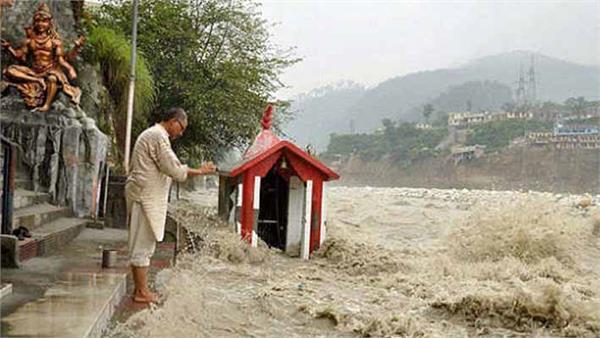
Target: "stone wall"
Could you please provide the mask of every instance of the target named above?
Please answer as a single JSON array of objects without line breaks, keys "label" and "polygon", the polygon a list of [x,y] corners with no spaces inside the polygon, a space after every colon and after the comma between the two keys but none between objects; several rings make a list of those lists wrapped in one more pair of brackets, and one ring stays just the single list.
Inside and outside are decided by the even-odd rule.
[{"label": "stone wall", "polygon": [[109,138],[98,129],[94,120],[86,116],[80,108],[66,103],[66,98],[62,97],[54,103],[53,108],[50,113],[40,113],[27,110],[16,92],[0,99],[0,127],[2,135],[21,146],[19,166],[21,173],[25,173],[32,181],[34,190],[48,192],[56,204],[70,206],[78,217],[95,215],[99,193],[100,182],[109,146]]}]

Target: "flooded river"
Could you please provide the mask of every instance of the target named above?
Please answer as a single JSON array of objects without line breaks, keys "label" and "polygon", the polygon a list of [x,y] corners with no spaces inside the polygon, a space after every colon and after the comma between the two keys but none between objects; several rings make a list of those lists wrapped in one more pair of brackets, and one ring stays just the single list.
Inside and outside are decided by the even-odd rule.
[{"label": "flooded river", "polygon": [[158,337],[282,337],[319,336],[323,337],[388,336],[461,337],[480,335],[489,336],[600,336],[600,211],[595,204],[597,197],[536,193],[387,188],[336,188],[328,189],[328,237],[322,248],[308,261],[288,257],[263,245],[253,249],[238,240],[229,226],[215,220],[216,190],[205,190],[187,194],[174,208],[177,217],[196,234],[195,252],[180,256],[177,266],[160,274],[156,285],[166,298],[162,305],[135,314],[114,330],[113,336]]}]

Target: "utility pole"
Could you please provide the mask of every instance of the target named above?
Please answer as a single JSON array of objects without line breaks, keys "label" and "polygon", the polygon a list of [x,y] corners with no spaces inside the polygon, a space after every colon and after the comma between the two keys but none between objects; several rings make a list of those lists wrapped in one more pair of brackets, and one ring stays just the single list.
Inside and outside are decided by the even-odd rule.
[{"label": "utility pole", "polygon": [[131,58],[130,81],[128,97],[127,114],[126,139],[125,142],[125,152],[124,165],[126,174],[129,174],[129,166],[131,142],[131,134],[133,114],[133,110],[135,89],[136,75],[135,71],[136,67],[136,56],[137,34],[138,6],[138,0],[133,0],[132,31],[132,41]]}]

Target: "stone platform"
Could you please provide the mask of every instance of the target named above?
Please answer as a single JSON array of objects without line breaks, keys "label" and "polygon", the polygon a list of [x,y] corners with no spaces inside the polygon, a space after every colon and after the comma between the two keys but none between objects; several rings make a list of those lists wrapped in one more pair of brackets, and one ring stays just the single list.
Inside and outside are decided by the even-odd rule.
[{"label": "stone platform", "polygon": [[[79,107],[70,105],[61,94],[48,113],[33,112],[26,109],[16,93],[10,95],[2,96],[0,103],[0,131],[3,137],[18,146],[16,167],[17,175],[15,184],[17,188],[30,191],[29,195],[21,195],[25,199],[29,199],[34,203],[45,201],[58,206],[69,208],[76,217],[90,217],[96,214],[101,180],[105,171],[107,153],[110,146],[110,139],[99,130],[94,119],[87,117],[85,112]],[[36,193],[46,193],[47,196],[41,197]]]},{"label": "stone platform", "polygon": [[[117,307],[122,301],[127,289],[127,267],[126,250],[127,232],[123,230],[109,229],[100,230],[86,228],[58,254],[46,257],[36,257],[23,262],[20,269],[2,269],[1,282],[12,284],[13,292],[1,298],[1,337],[39,336],[50,337],[99,337],[107,326]],[[101,248],[118,249],[119,257],[115,269],[102,269],[101,264]]]},{"label": "stone platform", "polygon": [[[0,299],[1,319],[0,337],[28,337],[32,336],[53,337],[102,337],[104,331],[114,323],[124,321],[136,312],[148,306],[133,302],[125,295],[131,293],[133,288],[127,257],[127,230],[106,228],[102,229],[88,228],[83,229],[78,236],[59,252],[51,256],[32,258],[21,263],[20,269],[2,269],[0,283],[5,284],[12,283],[12,291]],[[173,265],[175,243],[159,243],[152,261],[149,280],[152,287],[157,279],[157,273]],[[103,269],[101,265],[101,249],[115,249],[119,255],[115,268]]]}]

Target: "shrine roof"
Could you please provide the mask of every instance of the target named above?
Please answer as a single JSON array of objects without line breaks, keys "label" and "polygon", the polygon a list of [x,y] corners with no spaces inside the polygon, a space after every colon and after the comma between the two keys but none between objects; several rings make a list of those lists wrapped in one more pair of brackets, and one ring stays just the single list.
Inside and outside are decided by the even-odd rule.
[{"label": "shrine roof", "polygon": [[271,129],[273,109],[270,104],[265,111],[261,122],[263,129],[257,136],[252,144],[245,152],[240,160],[235,163],[218,168],[220,175],[236,177],[275,154],[281,151],[291,152],[296,155],[327,177],[328,180],[338,179],[340,176],[317,159],[288,140],[281,140],[273,133]]}]

